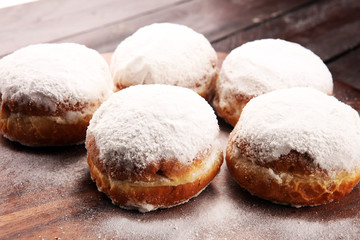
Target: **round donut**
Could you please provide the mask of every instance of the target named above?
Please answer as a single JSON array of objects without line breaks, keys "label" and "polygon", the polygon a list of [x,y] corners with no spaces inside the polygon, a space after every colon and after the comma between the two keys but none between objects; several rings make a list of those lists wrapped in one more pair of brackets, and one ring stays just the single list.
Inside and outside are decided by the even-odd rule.
[{"label": "round donut", "polygon": [[246,189],[252,194],[271,201],[298,207],[303,206],[311,206],[328,203],[349,193],[360,180],[360,121],[359,114],[349,106],[332,97],[312,88],[293,88],[274,91],[254,98],[245,106],[238,122],[230,135],[226,151],[226,162],[230,173],[240,186]]},{"label": "round donut", "polygon": [[275,90],[294,87],[312,87],[332,96],[333,88],[333,83],[331,74],[326,66],[319,57],[309,50],[298,44],[279,39],[264,39],[246,43],[235,49],[225,58],[216,85],[214,98],[212,103],[218,115],[234,127],[240,116],[242,110],[249,100],[256,96]]},{"label": "round donut", "polygon": [[116,49],[112,57],[110,67],[114,83],[116,89],[120,90],[133,85],[144,84],[165,84],[185,87],[193,90],[209,101],[212,97],[217,75],[216,67],[217,59],[216,53],[207,39],[201,34],[196,32],[190,28],[182,25],[167,23],[156,23],[138,29],[135,33],[120,43]]},{"label": "round donut", "polygon": [[96,182],[98,189],[103,192],[122,208],[129,209],[136,209],[142,212],[171,207],[186,202],[191,198],[196,196],[206,187],[219,171],[223,161],[222,151],[217,138],[220,131],[214,111],[204,99],[190,89],[174,86],[173,85],[139,85],[130,87],[113,94],[95,113],[89,125],[86,139],[87,159],[92,179]]},{"label": "round donut", "polygon": [[113,85],[108,65],[99,53],[82,45],[71,43],[62,43],[60,44],[41,44],[31,45],[16,51],[0,60],[0,101],[1,106],[0,117],[0,131],[4,137],[28,146],[56,146],[83,143],[86,135],[86,130],[93,113],[100,105],[113,91]]}]

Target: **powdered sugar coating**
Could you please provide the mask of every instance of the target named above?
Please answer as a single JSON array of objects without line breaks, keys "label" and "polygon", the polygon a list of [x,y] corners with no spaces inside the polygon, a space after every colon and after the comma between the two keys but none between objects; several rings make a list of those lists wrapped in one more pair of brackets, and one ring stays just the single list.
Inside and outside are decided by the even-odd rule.
[{"label": "powdered sugar coating", "polygon": [[359,114],[349,106],[343,103],[339,102],[336,98],[328,96],[317,90],[310,88],[294,88],[290,89],[278,90],[252,99],[245,107],[236,126],[231,134],[229,141],[234,141],[238,142],[242,140],[250,144],[246,148],[246,152],[250,159],[256,159],[262,161],[274,161],[282,155],[288,154],[291,150],[295,150],[302,154],[307,152],[313,159],[315,164],[317,164],[324,170],[339,172],[345,170],[350,171],[360,168],[360,121]]},{"label": "powdered sugar coating", "polygon": [[114,82],[126,87],[139,84],[168,84],[190,88],[198,92],[205,92],[216,75],[216,66],[217,57],[216,53],[207,39],[201,34],[196,32],[190,28],[182,25],[167,23],[156,23],[139,29],[132,35],[119,44],[112,58],[110,67]]},{"label": "powdered sugar coating", "polygon": [[71,43],[62,43],[60,44],[40,44],[32,45],[18,50],[0,60],[0,90],[2,95],[2,99],[7,101],[11,100],[23,103],[31,102],[42,106],[51,111],[56,111],[56,107],[60,103],[70,106],[77,104],[103,102],[112,92],[112,81],[108,65],[101,55],[97,52],[82,45]]},{"label": "powdered sugar coating", "polygon": [[214,111],[206,101],[193,91],[185,88],[166,85],[136,85],[115,93],[94,113],[86,135],[93,134],[99,151],[99,157],[105,161],[114,161],[128,169],[144,169],[150,163],[165,160],[177,159],[181,163],[185,165],[190,164],[199,152],[204,151],[217,142],[216,138],[220,131]]},{"label": "powdered sugar coating", "polygon": [[219,97],[219,105],[224,106],[228,103],[228,99],[235,95],[239,95],[251,97],[257,96],[274,90],[293,87],[312,87],[325,93],[331,95],[333,90],[333,84],[331,74],[326,66],[319,57],[309,50],[298,44],[279,39],[263,39],[246,43],[235,49],[226,57],[223,63],[216,86]]}]

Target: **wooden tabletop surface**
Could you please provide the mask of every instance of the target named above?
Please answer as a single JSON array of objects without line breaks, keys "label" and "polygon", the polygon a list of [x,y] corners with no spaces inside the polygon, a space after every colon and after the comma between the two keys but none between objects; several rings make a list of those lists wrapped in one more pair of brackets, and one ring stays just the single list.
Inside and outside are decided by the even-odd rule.
[{"label": "wooden tabletop surface", "polygon": [[322,58],[332,73],[334,78],[347,83],[360,89],[360,0],[322,0],[317,1],[301,0],[204,0],[154,0],[150,1],[136,0],[104,0],[100,1],[90,0],[40,0],[31,3],[0,9],[0,57],[28,44],[43,42],[75,42],[84,44],[101,52],[112,52],[121,41],[142,26],[157,22],[172,22],[186,25],[203,34],[207,37],[217,51],[227,52],[248,41],[265,38],[280,38],[299,43],[310,49]]},{"label": "wooden tabletop surface", "polygon": [[[1,138],[0,140],[0,239],[146,239],[337,239],[360,239],[360,186],[356,187],[353,192],[341,200],[320,207],[296,209],[277,205],[252,197],[233,182],[224,165],[218,177],[199,197],[181,206],[148,214],[122,210],[114,206],[103,194],[99,193],[90,178],[86,163],[86,151],[83,145],[61,148],[31,149]],[[141,27],[156,22],[172,22],[186,25],[205,35],[218,52],[227,52],[248,41],[265,38],[280,38],[299,43],[319,55],[327,65],[335,80],[335,96],[360,111],[360,86],[360,0],[328,0],[318,1],[296,0],[156,0],[149,1],[139,0],[76,0],[41,0],[0,9],[0,58],[17,49],[34,43],[55,42],[74,42],[83,44],[102,53],[112,52],[121,41]],[[231,128],[223,124],[224,142]]]}]

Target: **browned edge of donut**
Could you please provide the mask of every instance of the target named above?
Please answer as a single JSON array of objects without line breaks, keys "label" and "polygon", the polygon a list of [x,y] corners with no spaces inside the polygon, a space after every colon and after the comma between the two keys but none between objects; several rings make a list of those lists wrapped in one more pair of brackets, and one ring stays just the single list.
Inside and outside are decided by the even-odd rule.
[{"label": "browned edge of donut", "polygon": [[[257,96],[251,96],[239,95],[239,94],[232,96],[226,96],[227,100],[227,105],[224,107],[220,107],[219,102],[219,95],[217,90],[215,88],[214,92],[215,90],[214,96],[212,100],[212,105],[216,112],[218,116],[222,118],[228,123],[234,127],[237,123],[241,115],[243,109],[250,100]],[[327,95],[332,97],[332,93],[328,93]]]},{"label": "browned edge of donut", "polygon": [[114,204],[117,204],[121,207],[127,209],[139,209],[139,206],[144,204],[153,205],[154,210],[158,208],[166,208],[178,205],[187,201],[198,194],[210,183],[220,170],[220,168],[223,162],[223,155],[220,151],[218,158],[210,170],[200,178],[192,182],[171,186],[164,185],[158,186],[155,185],[151,186],[144,185],[144,186],[135,181],[136,184],[131,185],[132,181],[119,181],[113,178],[108,174],[97,167],[96,165],[99,161],[99,151],[96,145],[95,138],[91,135],[86,138],[86,147],[88,152],[87,159],[92,179],[96,182],[98,189],[103,192],[111,199]]},{"label": "browned edge of donut", "polygon": [[[226,164],[231,175],[240,186],[244,188],[252,194],[261,198],[269,200],[278,203],[286,204],[297,207],[302,206],[313,206],[327,203],[344,196],[352,191],[360,179],[360,170],[349,172],[344,171],[332,176],[320,171],[315,167],[309,165],[309,156],[293,151],[286,155],[281,156],[279,159],[266,164],[254,162],[243,156],[235,157],[233,151],[234,144],[228,144],[226,152]],[[280,177],[277,179],[268,171],[270,169]]]},{"label": "browned edge of donut", "polygon": [[216,83],[218,78],[219,73],[219,69],[217,68],[216,67],[216,72],[214,76],[211,80],[208,87],[207,86],[207,91],[203,92],[198,92],[198,94],[204,98],[208,103],[211,103],[212,99],[213,99],[215,92]]},{"label": "browned edge of donut", "polygon": [[215,94],[212,103],[212,105],[217,113],[218,116],[222,118],[228,123],[234,127],[238,121],[240,117],[242,111],[246,104],[250,101],[252,97],[250,97],[239,95],[231,96],[227,96],[227,98],[234,98],[230,101],[228,101],[228,104],[224,107],[220,107],[219,102],[219,96],[217,91],[215,89]]},{"label": "browned edge of donut", "polygon": [[54,120],[47,118],[49,115],[34,115],[36,116],[29,115],[19,112],[11,112],[7,106],[2,102],[0,113],[0,130],[3,135],[10,140],[19,142],[24,145],[33,146],[54,146],[69,145],[83,143],[85,139],[87,127],[92,116],[92,114],[88,114],[79,119],[76,123],[58,123]]}]

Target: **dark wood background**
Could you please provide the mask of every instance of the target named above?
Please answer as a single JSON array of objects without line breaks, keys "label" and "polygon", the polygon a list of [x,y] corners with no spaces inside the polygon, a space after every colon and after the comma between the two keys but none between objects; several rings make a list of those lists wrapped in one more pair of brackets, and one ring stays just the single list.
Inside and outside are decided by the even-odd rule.
[{"label": "dark wood background", "polygon": [[[344,198],[324,206],[297,209],[276,205],[252,196],[242,189],[231,179],[225,165],[209,187],[195,199],[186,204],[173,208],[146,214],[122,210],[111,204],[110,200],[96,189],[96,185],[91,181],[86,162],[86,151],[83,145],[60,148],[28,148],[0,137],[0,239],[176,239],[360,239],[360,185]],[[84,44],[103,53],[112,52],[121,41],[142,26],[157,22],[171,22],[184,24],[205,35],[218,52],[227,52],[247,41],[264,38],[279,38],[300,43],[320,56],[330,69],[335,80],[335,96],[360,111],[360,49],[360,0],[323,0],[316,1],[294,0],[150,0],[105,0],[101,1],[77,0],[41,0],[32,3],[0,9],[0,57],[28,44],[44,42],[75,42]],[[230,127],[221,123],[224,147]]]},{"label": "dark wood background", "polygon": [[280,38],[299,43],[315,52],[323,59],[330,69],[334,78],[360,88],[360,52],[359,48],[360,40],[360,0],[320,0],[316,1],[300,0],[289,1],[285,0],[155,0],[148,1],[138,0],[107,0],[97,1],[79,0],[75,1],[65,0],[41,0],[36,2],[8,8],[0,9],[0,57],[28,44],[43,42],[75,42],[84,44],[101,52],[112,52],[121,41],[142,26],[157,22],[171,22],[184,24],[205,35],[213,45],[217,51],[227,52],[247,41],[264,38]]}]

